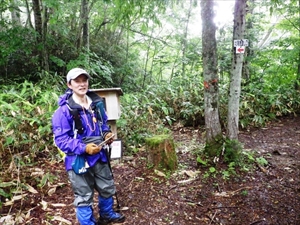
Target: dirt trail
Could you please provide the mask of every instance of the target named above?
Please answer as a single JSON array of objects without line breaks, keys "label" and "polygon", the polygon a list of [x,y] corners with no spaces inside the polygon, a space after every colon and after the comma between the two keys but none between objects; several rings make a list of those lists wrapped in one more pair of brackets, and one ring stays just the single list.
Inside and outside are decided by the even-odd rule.
[{"label": "dirt trail", "polygon": [[[264,167],[256,165],[252,173],[239,173],[235,176],[228,179],[221,178],[227,174],[211,175],[206,178],[207,170],[199,167],[196,162],[196,157],[191,150],[195,146],[202,144],[201,131],[182,127],[174,130],[174,135],[178,148],[179,171],[168,178],[157,174],[148,167],[144,150],[131,157],[124,157],[121,163],[113,163],[113,167],[120,203],[126,218],[125,224],[132,225],[165,225],[169,224],[176,225],[222,225],[300,225],[300,117],[287,117],[270,124],[265,128],[241,132],[239,137],[245,148],[255,150],[268,161],[268,165]],[[44,159],[40,159],[41,163],[31,170],[39,169],[46,173],[57,175],[57,180],[52,180],[40,190],[35,182],[30,185],[39,192],[35,193],[28,192],[23,201],[16,201],[12,207],[3,206],[1,210],[1,217],[8,215],[12,216],[12,220],[16,220],[16,215],[24,221],[16,224],[70,224],[77,225],[74,209],[72,205],[73,197],[62,162],[49,162]],[[221,166],[216,170],[221,171]]]}]

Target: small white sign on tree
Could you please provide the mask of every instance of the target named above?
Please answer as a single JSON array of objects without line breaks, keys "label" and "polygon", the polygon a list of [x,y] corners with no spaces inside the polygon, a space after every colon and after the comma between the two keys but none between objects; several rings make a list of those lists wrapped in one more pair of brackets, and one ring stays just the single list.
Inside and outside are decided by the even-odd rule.
[{"label": "small white sign on tree", "polygon": [[249,42],[248,39],[241,39],[239,40],[234,40],[234,47],[245,46],[249,46]]}]

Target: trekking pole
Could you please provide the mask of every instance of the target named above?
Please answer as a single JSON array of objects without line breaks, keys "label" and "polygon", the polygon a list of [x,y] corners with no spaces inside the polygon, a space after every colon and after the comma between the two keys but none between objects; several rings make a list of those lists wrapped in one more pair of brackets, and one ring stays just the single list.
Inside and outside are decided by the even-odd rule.
[{"label": "trekking pole", "polygon": [[[110,162],[111,156],[111,147],[109,144],[109,151],[108,153],[107,148],[105,148],[105,152],[107,157],[109,169],[110,169],[112,176],[113,180],[114,178],[114,177]],[[120,206],[118,197],[117,192],[118,191],[115,191],[115,195],[117,203],[117,209],[120,210]]]}]

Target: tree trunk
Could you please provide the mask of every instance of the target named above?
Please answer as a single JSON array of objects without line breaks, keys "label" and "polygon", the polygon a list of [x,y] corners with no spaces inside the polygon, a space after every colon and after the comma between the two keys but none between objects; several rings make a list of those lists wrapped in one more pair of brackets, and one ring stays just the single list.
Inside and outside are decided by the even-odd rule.
[{"label": "tree trunk", "polygon": [[[242,78],[245,80],[244,85],[248,83],[250,81],[251,75],[251,61],[247,59],[255,57],[254,56],[253,45],[253,41],[250,41],[249,44],[249,48],[248,46],[245,50],[243,66],[242,73]],[[255,6],[255,0],[249,0],[250,7],[249,5],[248,8],[248,14],[251,14],[252,16]],[[253,20],[250,20],[246,21],[246,31],[252,31],[253,27]],[[251,40],[251,35],[249,35],[250,32],[247,33],[249,34],[245,34],[246,38],[249,40]]]},{"label": "tree trunk", "polygon": [[88,0],[82,0],[82,5],[81,16],[83,32],[82,38],[83,42],[83,46],[88,52],[89,48],[89,11]]},{"label": "tree trunk", "polygon": [[32,0],[32,6],[34,14],[35,30],[36,30],[38,34],[37,39],[37,43],[41,43],[42,39],[42,18],[41,7],[40,0]]},{"label": "tree trunk", "polygon": [[[233,55],[231,72],[230,83],[229,101],[228,106],[228,124],[227,137],[231,140],[238,140],[239,122],[239,104],[241,88],[241,76],[243,64],[244,54],[240,53],[236,53],[236,49],[237,47],[233,47]],[[234,17],[234,21],[233,40],[239,40],[244,39],[246,15],[246,4],[247,0],[236,0],[235,4]]]},{"label": "tree trunk", "polygon": [[42,35],[42,43],[43,47],[42,54],[42,67],[45,71],[49,72],[50,68],[49,67],[49,57],[47,43],[48,24],[49,18],[48,7],[44,6],[43,13],[44,17],[43,18]]},{"label": "tree trunk", "polygon": [[26,0],[25,1],[26,6],[27,18],[25,26],[27,27],[28,23],[30,27],[30,28],[34,29],[31,19],[31,12],[28,1]]},{"label": "tree trunk", "polygon": [[190,5],[188,11],[188,15],[187,15],[185,27],[182,42],[182,77],[185,77],[185,69],[187,62],[186,63],[187,59],[186,58],[187,42],[188,28],[191,15],[192,5],[193,5],[192,0],[190,0],[189,5]]},{"label": "tree trunk", "polygon": [[36,39],[37,43],[37,44],[41,46],[40,50],[38,50],[38,54],[40,55],[39,59],[39,63],[42,70],[45,71],[49,71],[49,60],[47,47],[46,43],[47,31],[48,31],[47,26],[49,18],[48,12],[48,8],[42,4],[42,0],[32,0],[33,5],[32,6],[34,14],[35,28],[38,34]]},{"label": "tree trunk", "polygon": [[299,48],[298,60],[298,64],[297,75],[295,84],[295,88],[296,90],[300,90],[300,50]]},{"label": "tree trunk", "polygon": [[148,73],[148,62],[150,62],[150,53],[151,45],[153,42],[152,36],[154,29],[152,26],[151,34],[149,38],[149,42],[148,43],[146,55],[144,68],[143,77],[143,81],[141,87],[141,89],[144,89],[146,84],[146,80],[147,76],[151,73],[151,71],[150,69]]},{"label": "tree trunk", "polygon": [[[300,90],[300,48],[297,49],[299,49],[298,58],[297,64],[298,64],[297,70],[297,74],[295,84],[295,88],[296,90]],[[299,19],[300,17],[300,0],[298,0],[298,5]],[[300,38],[300,28],[299,30],[299,40]],[[300,24],[300,21],[299,22]]]},{"label": "tree trunk", "polygon": [[217,156],[221,153],[220,150],[223,143],[221,127],[219,116],[218,101],[219,101],[218,97],[219,93],[218,86],[217,59],[217,51],[215,34],[216,32],[216,27],[214,23],[214,0],[202,0],[201,3],[202,32],[202,51],[203,63],[204,85],[204,93],[205,115],[206,142],[206,150],[209,155],[213,156]]}]

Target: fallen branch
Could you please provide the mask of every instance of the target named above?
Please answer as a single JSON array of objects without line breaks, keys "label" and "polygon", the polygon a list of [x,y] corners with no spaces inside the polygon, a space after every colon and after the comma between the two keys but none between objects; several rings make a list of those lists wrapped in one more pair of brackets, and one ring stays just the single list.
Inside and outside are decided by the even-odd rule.
[{"label": "fallen branch", "polygon": [[268,173],[267,169],[266,169],[258,163],[256,162],[257,165],[263,173],[268,174]]},{"label": "fallen branch", "polygon": [[254,225],[259,223],[262,222],[266,221],[266,219],[264,218],[261,220],[259,220],[251,223],[248,225]]},{"label": "fallen branch", "polygon": [[212,210],[215,209],[230,208],[239,208],[236,206],[222,206],[218,207],[215,207],[211,208]]},{"label": "fallen branch", "polygon": [[252,187],[243,187],[238,189],[234,191],[224,192],[226,191],[224,191],[220,193],[216,193],[214,194],[215,196],[224,197],[231,197],[242,190],[247,189],[252,189]]},{"label": "fallen branch", "polygon": [[211,219],[210,223],[208,224],[211,225],[217,213],[217,210],[216,210],[212,218]]}]

